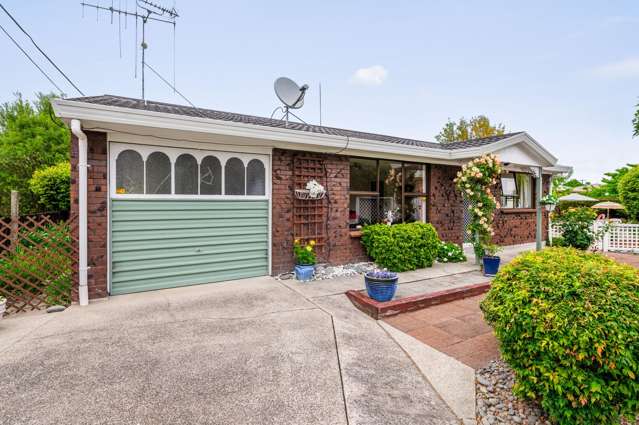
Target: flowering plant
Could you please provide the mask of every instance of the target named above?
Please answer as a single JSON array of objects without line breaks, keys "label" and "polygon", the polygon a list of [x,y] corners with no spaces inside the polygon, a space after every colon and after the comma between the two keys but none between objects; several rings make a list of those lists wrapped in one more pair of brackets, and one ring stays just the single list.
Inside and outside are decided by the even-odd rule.
[{"label": "flowering plant", "polygon": [[397,274],[398,273],[385,270],[374,270],[366,273],[366,277],[382,280],[390,280],[395,279],[397,278]]},{"label": "flowering plant", "polygon": [[458,245],[450,242],[444,242],[442,241],[439,246],[437,256],[437,261],[442,263],[457,262],[463,262],[467,260],[462,248]]},{"label": "flowering plant", "polygon": [[6,298],[0,295],[0,304],[4,303],[6,300]]},{"label": "flowering plant", "polygon": [[314,179],[311,179],[307,184],[305,189],[309,190],[309,194],[311,198],[317,198],[324,194],[325,192],[325,188],[319,183]]},{"label": "flowering plant", "polygon": [[294,253],[296,260],[296,264],[301,265],[314,265],[316,262],[316,255],[314,251],[314,248],[316,244],[316,240],[311,240],[307,243],[303,243],[298,239],[294,239]]},{"label": "flowering plant", "polygon": [[552,194],[550,193],[541,198],[541,204],[544,205],[554,205],[558,203],[558,198]]},{"label": "flowering plant", "polygon": [[492,226],[494,217],[494,209],[501,207],[491,191],[491,187],[497,183],[497,179],[502,172],[501,164],[497,156],[493,154],[487,154],[472,160],[463,166],[454,181],[458,190],[469,200],[470,223],[468,227],[468,233],[473,235],[473,246],[477,261],[485,255],[486,247],[490,245],[494,231]]}]

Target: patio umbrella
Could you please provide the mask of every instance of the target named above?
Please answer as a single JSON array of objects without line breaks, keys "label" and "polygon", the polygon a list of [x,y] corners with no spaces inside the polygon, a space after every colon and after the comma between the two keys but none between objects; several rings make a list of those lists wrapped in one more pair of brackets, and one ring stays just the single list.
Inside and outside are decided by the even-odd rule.
[{"label": "patio umbrella", "polygon": [[611,209],[615,210],[624,209],[626,208],[622,205],[618,203],[610,201],[604,201],[596,204],[591,207],[593,209],[606,209],[607,211],[607,217],[609,220],[609,212]]},{"label": "patio umbrella", "polygon": [[595,202],[598,200],[597,199],[576,193],[570,193],[570,194],[563,196],[559,198],[558,199],[559,202],[566,201],[588,202],[589,201]]}]

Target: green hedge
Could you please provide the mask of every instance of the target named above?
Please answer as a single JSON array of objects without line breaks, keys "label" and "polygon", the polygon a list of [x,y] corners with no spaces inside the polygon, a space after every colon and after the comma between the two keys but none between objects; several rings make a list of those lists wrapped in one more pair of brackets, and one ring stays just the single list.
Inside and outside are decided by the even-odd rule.
[{"label": "green hedge", "polygon": [[399,272],[418,269],[418,268],[431,267],[437,255],[440,242],[436,231],[431,224],[419,223],[406,223],[389,226],[385,224],[378,224],[366,226],[362,229],[362,242],[366,249],[368,254],[375,262],[379,266],[395,272]]},{"label": "green hedge", "polygon": [[500,344],[503,357],[516,372],[515,394],[538,401],[555,422],[562,424],[619,424],[619,414],[634,418],[639,409],[639,271],[629,266],[620,264],[602,255],[579,251],[572,248],[549,248],[542,251],[523,254],[502,269],[492,283],[491,289],[481,306],[487,320],[493,327]]}]

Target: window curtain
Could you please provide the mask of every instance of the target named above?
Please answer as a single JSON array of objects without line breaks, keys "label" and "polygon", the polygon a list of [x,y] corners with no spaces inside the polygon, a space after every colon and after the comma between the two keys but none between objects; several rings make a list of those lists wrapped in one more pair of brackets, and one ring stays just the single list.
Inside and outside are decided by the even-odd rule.
[{"label": "window curtain", "polygon": [[519,208],[532,208],[532,179],[530,175],[524,174],[516,174],[517,186],[519,190]]}]

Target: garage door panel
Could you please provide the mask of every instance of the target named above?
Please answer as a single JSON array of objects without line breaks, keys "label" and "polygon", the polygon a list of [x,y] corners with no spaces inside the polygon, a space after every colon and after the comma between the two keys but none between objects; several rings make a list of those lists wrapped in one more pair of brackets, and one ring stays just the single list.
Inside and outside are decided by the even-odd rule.
[{"label": "garage door panel", "polygon": [[179,278],[163,276],[133,280],[129,280],[126,285],[122,284],[113,287],[112,294],[113,295],[161,289],[184,286],[219,282],[223,281],[261,276],[268,274],[268,268],[263,266],[255,267],[247,267],[243,266],[238,268],[225,270],[220,270],[213,272],[205,272],[179,275]]},{"label": "garage door panel", "polygon": [[220,281],[268,274],[268,201],[188,200],[139,200],[113,199],[111,214],[111,256],[112,262],[111,285],[112,293],[116,294]]},{"label": "garage door panel", "polygon": [[219,247],[223,248],[228,245],[235,245],[239,244],[244,247],[248,244],[253,244],[266,243],[268,240],[268,233],[257,234],[253,233],[249,234],[232,236],[225,235],[212,238],[213,237],[190,238],[176,239],[156,240],[152,242],[146,241],[122,241],[117,243],[115,247],[112,246],[112,257],[116,259],[119,254],[134,257],[137,255],[145,255],[154,251],[169,250],[174,250],[178,252],[183,249],[193,253],[198,249],[202,249],[206,247]]}]

